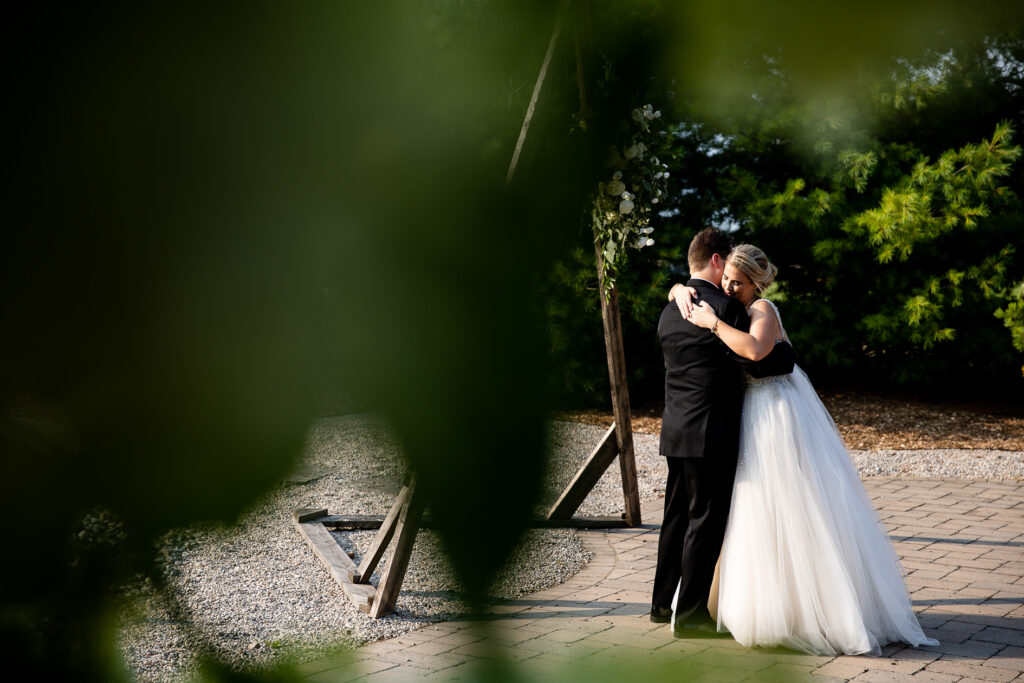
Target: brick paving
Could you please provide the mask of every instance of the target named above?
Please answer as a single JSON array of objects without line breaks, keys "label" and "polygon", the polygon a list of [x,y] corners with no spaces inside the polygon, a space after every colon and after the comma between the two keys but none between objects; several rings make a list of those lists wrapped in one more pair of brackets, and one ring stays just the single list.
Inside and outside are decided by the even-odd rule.
[{"label": "brick paving", "polygon": [[1024,482],[873,478],[864,482],[903,562],[913,605],[926,633],[941,641],[936,647],[887,646],[880,657],[857,656],[817,657],[776,649],[746,649],[729,639],[675,639],[667,625],[652,624],[648,619],[662,501],[644,505],[644,527],[580,532],[593,557],[588,565],[568,582],[495,607],[481,621],[459,620],[431,625],[396,638],[367,645],[341,657],[301,665],[300,671],[310,682],[349,681],[459,680],[480,677],[493,662],[512,662],[520,679],[557,680],[566,677],[601,680],[788,681],[799,677],[813,681],[1024,681]]}]

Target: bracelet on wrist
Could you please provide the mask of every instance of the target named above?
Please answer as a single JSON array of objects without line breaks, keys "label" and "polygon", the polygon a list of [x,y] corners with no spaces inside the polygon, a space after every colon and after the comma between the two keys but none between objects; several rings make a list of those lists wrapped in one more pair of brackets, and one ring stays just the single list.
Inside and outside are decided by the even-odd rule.
[{"label": "bracelet on wrist", "polygon": [[720,320],[716,319],[711,328],[711,332],[715,335],[717,336],[718,334],[717,328],[718,328],[719,321]]}]

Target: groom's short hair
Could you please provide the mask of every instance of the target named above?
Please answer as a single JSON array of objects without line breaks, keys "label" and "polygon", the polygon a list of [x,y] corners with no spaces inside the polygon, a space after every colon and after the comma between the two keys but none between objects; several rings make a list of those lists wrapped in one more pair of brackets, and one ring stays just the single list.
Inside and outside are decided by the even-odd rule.
[{"label": "groom's short hair", "polygon": [[730,238],[723,231],[709,227],[699,232],[691,241],[688,251],[688,263],[691,273],[704,269],[715,253],[719,254],[723,260],[727,257],[732,247]]}]

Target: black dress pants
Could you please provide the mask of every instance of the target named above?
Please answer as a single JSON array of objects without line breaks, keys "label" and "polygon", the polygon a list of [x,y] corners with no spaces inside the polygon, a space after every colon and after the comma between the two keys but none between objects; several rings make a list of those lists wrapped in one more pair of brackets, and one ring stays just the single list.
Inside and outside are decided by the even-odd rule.
[{"label": "black dress pants", "polygon": [[670,608],[678,584],[679,592],[675,622],[699,622],[708,620],[707,602],[716,564],[721,550],[729,511],[736,466],[736,456],[688,458],[668,457],[668,476],[666,485],[664,518],[659,536],[658,557],[651,605],[660,608]]}]

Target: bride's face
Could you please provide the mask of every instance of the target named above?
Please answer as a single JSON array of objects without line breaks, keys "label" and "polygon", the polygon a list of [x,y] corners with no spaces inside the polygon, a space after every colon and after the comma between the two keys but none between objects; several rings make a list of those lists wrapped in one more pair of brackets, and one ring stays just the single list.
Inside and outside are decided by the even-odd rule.
[{"label": "bride's face", "polygon": [[735,298],[745,305],[748,305],[754,298],[756,293],[756,289],[749,278],[732,264],[727,262],[722,279],[722,290],[731,297]]}]

